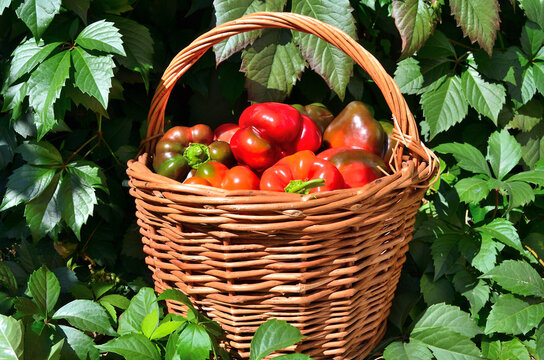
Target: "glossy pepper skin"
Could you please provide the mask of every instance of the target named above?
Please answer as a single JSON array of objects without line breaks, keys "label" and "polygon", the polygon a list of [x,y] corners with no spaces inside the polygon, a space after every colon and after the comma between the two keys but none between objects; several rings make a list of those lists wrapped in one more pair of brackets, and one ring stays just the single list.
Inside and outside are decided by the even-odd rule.
[{"label": "glossy pepper skin", "polygon": [[386,133],[380,124],[372,115],[366,105],[358,101],[352,101],[342,110],[328,126],[323,135],[323,141],[327,147],[338,147],[345,146],[364,149],[383,157],[386,139]]},{"label": "glossy pepper skin", "polygon": [[217,127],[214,131],[214,140],[218,140],[230,143],[230,141],[235,132],[240,128],[239,125],[232,123],[226,123]]},{"label": "glossy pepper skin", "polygon": [[206,145],[210,144],[213,139],[213,132],[209,126],[203,124],[199,124],[192,127],[176,126],[168,130],[161,138],[157,144],[155,150],[155,154],[153,160],[153,167],[156,173],[177,180],[181,180],[186,176],[190,169],[187,159],[183,160],[183,154],[190,143],[198,143]]},{"label": "glossy pepper skin", "polygon": [[379,168],[386,169],[383,159],[373,153],[363,149],[357,149],[346,147],[340,147],[338,148],[331,148],[324,151],[317,155],[317,158],[327,160],[335,166],[339,170],[343,177],[347,187],[352,188],[361,187],[384,175]]},{"label": "glossy pepper skin", "polygon": [[397,144],[397,140],[394,140],[392,137],[394,125],[390,122],[381,120],[383,121],[379,121],[387,135],[384,158],[385,163],[388,169],[390,168],[389,163],[391,158],[393,154],[393,150]]},{"label": "glossy pepper skin", "polygon": [[191,184],[204,185],[218,187],[229,190],[258,190],[260,178],[248,167],[243,165],[235,166],[230,169],[226,169],[219,163],[210,162],[205,164],[198,170],[194,176],[184,181],[184,184]]},{"label": "glossy pepper skin", "polygon": [[212,186],[217,187],[221,187],[221,183],[223,178],[225,174],[229,169],[223,164],[218,162],[210,161],[201,165],[197,170],[194,177],[198,177],[208,181]]},{"label": "glossy pepper skin", "polygon": [[283,157],[299,150],[306,150],[317,151],[321,145],[322,138],[318,128],[309,118],[305,118],[300,112],[290,105],[272,102],[251,105],[243,111],[239,119],[240,128],[232,137],[230,141],[231,148],[235,157],[239,162],[259,171],[266,169]]},{"label": "glossy pepper skin", "polygon": [[299,104],[291,105],[294,107],[302,114],[308,116],[318,127],[321,133],[322,134],[335,117],[326,106],[320,103],[314,103],[304,106]]},{"label": "glossy pepper skin", "polygon": [[[260,186],[261,190],[302,193],[304,194],[345,188],[344,178],[336,167],[326,160],[318,159],[314,153],[308,150],[304,150],[283,158],[271,167],[264,171],[261,177]],[[304,185],[307,181],[308,185]]]}]

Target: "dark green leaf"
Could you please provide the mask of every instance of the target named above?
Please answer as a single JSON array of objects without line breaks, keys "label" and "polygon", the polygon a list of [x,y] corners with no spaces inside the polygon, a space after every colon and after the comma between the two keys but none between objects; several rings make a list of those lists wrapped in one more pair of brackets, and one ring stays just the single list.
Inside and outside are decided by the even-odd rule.
[{"label": "dark green leaf", "polygon": [[30,275],[28,283],[28,289],[35,302],[44,315],[48,315],[51,314],[60,294],[60,283],[54,274],[44,265],[41,268],[35,271]]},{"label": "dark green leaf", "polygon": [[540,121],[530,132],[524,133],[519,133],[516,137],[517,141],[521,144],[523,161],[530,167],[533,168],[538,160],[544,158],[544,122]]},{"label": "dark green leaf", "polygon": [[64,51],[49,58],[39,65],[33,72],[29,80],[29,103],[37,113],[38,117],[35,121],[38,129],[38,139],[44,136],[48,131],[52,129],[56,122],[53,110],[53,105],[59,96],[64,85],[69,76],[70,70],[70,51]]},{"label": "dark green leaf", "polygon": [[127,18],[115,17],[110,18],[119,30],[122,36],[123,46],[126,53],[126,57],[117,56],[116,59],[121,65],[129,69],[140,73],[147,90],[149,81],[148,74],[153,67],[154,42],[147,27]]},{"label": "dark green leaf", "polygon": [[126,359],[137,360],[160,360],[161,358],[160,354],[156,346],[147,338],[141,334],[127,334],[111,340],[104,344],[96,346],[103,352],[112,352],[121,355]]},{"label": "dark green leaf", "polygon": [[[354,61],[342,51],[330,44],[313,35],[299,32],[293,34],[295,43],[299,46],[303,56],[313,70],[323,77],[331,89],[343,100],[348,82],[353,69]],[[298,13],[312,17],[339,28],[353,38],[356,38],[356,31],[353,17],[351,13],[351,8],[348,0],[292,0],[292,12]]]},{"label": "dark green leaf", "polygon": [[481,359],[481,355],[479,350],[475,344],[467,337],[447,328],[430,328],[421,331],[414,335],[411,335],[411,341],[418,341],[426,345],[433,353],[437,359],[457,359],[470,360]]},{"label": "dark green leaf", "polygon": [[437,238],[433,243],[431,247],[431,252],[434,264],[435,273],[434,276],[434,282],[443,275],[445,274],[448,268],[452,266],[459,256],[459,253],[457,249],[457,245],[459,241],[459,237],[456,235],[445,235]]},{"label": "dark green leaf", "polygon": [[445,153],[452,154],[458,163],[458,166],[468,171],[481,174],[487,175],[488,177],[492,177],[489,167],[482,153],[478,149],[471,145],[466,143],[462,144],[458,143],[445,143],[434,148],[433,150],[439,153]]},{"label": "dark green leaf", "polygon": [[519,0],[518,2],[521,8],[525,10],[525,13],[530,20],[538,24],[544,24],[544,2],[541,0]]},{"label": "dark green leaf", "polygon": [[[281,11],[285,3],[285,0],[259,1],[261,0],[217,0],[214,2],[215,16],[217,21],[217,25],[236,19],[248,14],[261,11]],[[261,31],[256,30],[235,35],[215,45],[214,49],[217,65],[225,60],[233,54],[244,48],[255,40],[260,36]]]},{"label": "dark green leaf", "polygon": [[106,118],[110,118],[107,112],[97,99],[84,93],[80,90],[68,84],[65,89],[67,95],[73,102],[77,106],[82,106],[86,109],[97,113]]},{"label": "dark green leaf", "polygon": [[24,297],[17,297],[14,301],[14,306],[20,315],[25,316],[29,316],[40,315],[40,309],[38,309],[38,307],[35,302],[28,298]]},{"label": "dark green leaf", "polygon": [[209,358],[209,355],[212,350],[212,343],[210,337],[204,328],[198,325],[188,322],[179,335],[179,338],[177,344],[177,354],[180,360],[205,360]]},{"label": "dark green leaf", "polygon": [[72,11],[82,19],[85,24],[87,23],[87,15],[90,5],[91,0],[62,0],[63,4],[67,9]]},{"label": "dark green leaf", "polygon": [[395,23],[402,39],[402,58],[407,58],[414,54],[417,50],[421,48],[425,42],[433,32],[439,18],[429,3],[422,0],[392,0],[392,15],[395,19]]},{"label": "dark green leaf", "polygon": [[415,338],[418,333],[434,329],[447,329],[469,338],[471,338],[481,333],[480,330],[474,321],[470,318],[469,314],[462,311],[457,307],[449,305],[443,303],[439,303],[431,306],[427,309],[421,318],[415,325],[410,335]]},{"label": "dark green leaf", "polygon": [[516,298],[510,294],[506,294],[500,296],[492,307],[491,311],[487,319],[485,330],[486,334],[498,332],[515,335],[520,334],[525,334],[536,327],[544,317],[544,303],[541,303],[532,305],[520,299]]},{"label": "dark green leaf", "polygon": [[71,325],[84,331],[97,332],[101,334],[110,335],[112,336],[116,334],[109,321],[109,317],[103,307],[96,303],[90,300],[79,300],[75,300],[65,305],[56,311],[52,319],[66,319]]},{"label": "dark green leaf", "polygon": [[525,205],[532,202],[536,199],[535,198],[533,190],[530,185],[524,182],[519,182],[513,181],[511,182],[501,182],[501,187],[506,189],[509,196],[509,205],[507,211],[508,212],[515,208]]},{"label": "dark green leaf", "polygon": [[485,199],[491,190],[488,181],[480,178],[471,177],[462,179],[455,184],[455,187],[459,195],[460,200],[464,202],[469,203],[478,204],[481,200]]},{"label": "dark green leaf", "polygon": [[532,183],[536,185],[543,186],[544,186],[544,169],[536,169],[534,170],[530,170],[515,174],[509,178],[508,177],[507,182],[518,181],[520,181]]},{"label": "dark green leaf", "polygon": [[544,324],[542,324],[538,329],[536,332],[536,343],[537,355],[542,359],[544,359]]},{"label": "dark green leaf", "polygon": [[255,41],[253,45],[242,53],[242,71],[246,73],[249,100],[256,102],[265,102],[270,101],[281,102],[289,95],[293,86],[300,76],[305,67],[305,63],[300,51],[290,39],[290,33],[286,31],[278,29],[268,29],[263,32],[262,37]]},{"label": "dark green leaf", "polygon": [[523,51],[532,57],[536,55],[541,48],[544,41],[544,32],[541,27],[537,24],[528,20],[522,29],[521,38],[520,39]]},{"label": "dark green leaf", "polygon": [[0,211],[6,210],[23,202],[27,202],[33,200],[43,193],[50,184],[55,174],[55,170],[28,165],[24,165],[21,167],[16,169],[10,176],[7,185],[7,189],[0,207]]},{"label": "dark green leaf", "polygon": [[468,103],[462,90],[461,79],[456,75],[448,77],[444,83],[434,91],[430,91],[423,94],[420,101],[424,115],[429,125],[431,139],[439,133],[448,129],[457,123],[461,122],[465,117],[468,111]]},{"label": "dark green leaf", "polygon": [[[469,66],[463,73],[461,78],[463,91],[468,102],[477,112],[489,118],[497,125],[498,115],[504,104],[506,99],[506,91],[503,85],[486,82],[482,79],[478,71]],[[493,2],[497,0],[490,0]]]},{"label": "dark green leaf", "polygon": [[58,150],[51,144],[47,142],[25,142],[19,146],[16,150],[16,152],[20,153],[25,161],[30,164],[35,165],[45,166],[50,165],[62,165],[63,163],[62,157]]},{"label": "dark green leaf", "polygon": [[512,135],[511,136],[505,128],[504,130],[494,132],[490,137],[488,143],[488,148],[487,159],[490,163],[496,177],[500,180],[512,170],[519,162],[522,156],[522,151],[521,146]]},{"label": "dark green leaf", "polygon": [[474,278],[466,271],[456,273],[453,279],[455,289],[469,301],[473,317],[484,307],[488,300],[490,295],[490,287],[482,280],[478,280]]},{"label": "dark green leaf", "polygon": [[106,302],[116,307],[124,310],[128,308],[130,301],[125,297],[121,295],[115,294],[104,295],[100,300],[99,299],[100,303]]},{"label": "dark green leaf", "polygon": [[23,339],[23,324],[20,320],[0,314],[0,354],[4,360],[18,360],[23,358],[23,348],[24,344]]},{"label": "dark green leaf", "polygon": [[432,360],[432,355],[429,349],[422,343],[414,341],[407,343],[397,341],[392,343],[385,348],[383,354],[383,358],[386,360]]},{"label": "dark green leaf", "polygon": [[535,98],[517,110],[514,115],[512,120],[508,124],[508,126],[521,130],[523,132],[529,132],[539,123],[542,118],[544,114],[544,108],[541,102]]},{"label": "dark green leaf", "polygon": [[177,352],[177,346],[179,338],[179,332],[173,332],[169,337],[166,345],[165,348],[164,360],[179,360],[181,359]]},{"label": "dark green leaf", "polygon": [[64,345],[65,339],[62,339],[56,343],[51,347],[50,352],[47,358],[47,360],[60,360],[61,354],[62,349]]},{"label": "dark green leaf", "polygon": [[[4,102],[1,111],[5,112],[12,111],[11,117],[11,121],[18,120],[22,115],[23,109],[24,111],[23,103],[27,95],[28,83],[24,82],[7,88],[3,93],[4,98]],[[8,136],[12,132],[6,128],[6,130],[1,131],[8,133],[3,136]],[[6,163],[6,160],[1,161]]]},{"label": "dark green leaf", "polygon": [[59,176],[55,175],[51,183],[40,196],[26,204],[24,215],[33,237],[36,240],[40,239],[50,233],[53,235],[56,233],[52,230],[58,225],[61,220],[61,211],[58,207],[58,189]]},{"label": "dark green leaf", "polygon": [[496,242],[494,241],[492,236],[482,232],[482,235],[480,249],[477,255],[472,259],[471,263],[475,268],[484,273],[490,270],[494,267],[496,262],[497,248]]},{"label": "dark green leaf", "polygon": [[500,21],[499,14],[500,7],[497,0],[481,0],[477,1],[465,0],[450,0],[451,11],[455,18],[458,25],[462,28],[464,35],[469,37],[472,42],[478,42],[483,49],[491,56],[496,36]]},{"label": "dark green leaf", "polygon": [[532,67],[535,84],[536,87],[539,92],[544,95],[544,62],[540,61],[538,62],[534,62]]},{"label": "dark green leaf", "polygon": [[496,239],[509,246],[520,251],[523,251],[519,236],[515,228],[510,221],[502,218],[496,218],[490,223],[474,229],[475,230],[488,235],[495,239]]},{"label": "dark green leaf", "polygon": [[264,358],[275,351],[280,350],[297,343],[302,339],[302,336],[299,329],[298,329],[284,321],[279,321],[275,319],[271,319],[260,325],[251,341],[250,352],[250,360],[259,360]]},{"label": "dark green leaf", "polygon": [[395,71],[394,78],[402,93],[407,94],[418,94],[422,86],[424,81],[420,66],[418,60],[412,57],[399,61]]},{"label": "dark green leaf", "polygon": [[112,282],[106,282],[100,281],[102,282],[95,282],[91,283],[91,287],[94,294],[94,297],[97,299],[101,298],[102,296],[103,295],[113,288],[116,285]]},{"label": "dark green leaf", "polygon": [[112,22],[108,22],[104,20],[100,20],[93,23],[84,28],[75,40],[75,43],[88,50],[97,50],[120,55],[125,56],[126,54],[123,47],[123,42],[119,31]]},{"label": "dark green leaf", "polygon": [[51,43],[44,45],[43,41],[36,41],[33,37],[20,44],[13,52],[8,75],[6,79],[6,84],[12,84],[22,76],[32,71],[35,67],[46,59],[61,43],[57,42]]},{"label": "dark green leaf", "polygon": [[17,293],[18,285],[17,286],[17,281],[11,269],[7,266],[5,262],[0,262],[0,286],[1,286],[5,287],[14,297]]},{"label": "dark green leaf", "polygon": [[450,303],[452,302],[454,295],[454,291],[452,287],[450,282],[446,279],[442,278],[437,281],[433,281],[433,278],[428,274],[424,274],[420,280],[420,289],[426,304],[431,305],[443,302]]},{"label": "dark green leaf", "polygon": [[430,38],[426,41],[424,46],[417,52],[417,57],[421,59],[436,59],[441,58],[448,59],[454,59],[457,57],[455,49],[450,41],[446,35],[437,29]]},{"label": "dark green leaf", "polygon": [[16,10],[17,15],[29,28],[36,39],[40,38],[51,22],[53,18],[60,10],[61,0],[24,0]]},{"label": "dark green leaf", "polygon": [[544,297],[544,281],[533,267],[524,261],[506,260],[499,265],[480,277],[494,280],[503,288],[517,295]]},{"label": "dark green leaf", "polygon": [[98,350],[94,346],[94,342],[92,338],[88,336],[83,332],[74,328],[68,326],[60,325],[59,324],[59,328],[63,334],[66,339],[67,345],[76,355],[80,360],[99,360],[99,354]]},{"label": "dark green leaf", "polygon": [[107,108],[108,103],[109,91],[111,87],[111,79],[113,76],[113,69],[115,66],[111,55],[101,56],[93,56],[82,48],[76,47],[71,51],[75,72],[75,77],[74,81],[75,86],[85,93],[97,99],[104,108]]},{"label": "dark green leaf", "polygon": [[123,334],[136,333],[141,331],[141,326],[142,322],[147,315],[152,312],[158,312],[159,310],[154,291],[150,288],[145,287],[140,289],[136,296],[133,297],[126,311],[120,316],[118,333]]},{"label": "dark green leaf", "polygon": [[94,205],[98,204],[97,201],[95,190],[90,186],[86,184],[84,179],[82,179],[76,175],[68,173],[63,176],[59,184],[60,191],[58,200],[62,215],[63,220],[67,223],[74,232],[77,238],[82,239],[80,234],[82,225],[86,222],[89,216],[93,214]]},{"label": "dark green leaf", "polygon": [[134,3],[134,0],[93,0],[93,8],[100,12],[104,12],[109,14],[118,15],[128,11],[133,10],[132,4]]}]

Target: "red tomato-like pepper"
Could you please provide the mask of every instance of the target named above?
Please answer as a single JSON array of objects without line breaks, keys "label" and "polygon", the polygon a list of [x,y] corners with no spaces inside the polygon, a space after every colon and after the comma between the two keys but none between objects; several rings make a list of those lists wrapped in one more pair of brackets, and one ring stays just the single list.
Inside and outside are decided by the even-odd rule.
[{"label": "red tomato-like pepper", "polygon": [[217,187],[221,187],[221,183],[223,178],[225,174],[229,169],[223,164],[219,162],[212,161],[208,161],[200,166],[195,173],[195,177],[198,177],[208,181],[212,186]]},{"label": "red tomato-like pepper", "polygon": [[260,180],[256,174],[248,167],[243,165],[239,166],[235,166],[226,172],[222,180],[221,184],[221,188],[229,190],[259,190]]},{"label": "red tomato-like pepper", "polygon": [[327,160],[335,166],[341,173],[347,186],[351,188],[360,187],[384,175],[378,168],[386,169],[385,164],[382,158],[366,150],[346,147],[340,147],[338,148],[330,148],[317,155],[317,158]]},{"label": "red tomato-like pepper", "polygon": [[340,189],[345,188],[344,180],[341,174],[336,167],[326,160],[318,159],[314,153],[308,150],[304,150],[288,156],[279,160],[276,164],[264,171],[261,178],[260,185],[260,190],[281,191],[305,194]]},{"label": "red tomato-like pepper", "polygon": [[329,147],[340,147],[345,146],[365,149],[379,156],[383,156],[386,139],[386,135],[384,130],[380,124],[372,115],[364,103],[357,101],[352,101],[345,107],[327,127],[323,135],[324,143]]},{"label": "red tomato-like pepper", "polygon": [[231,123],[226,123],[217,127],[214,132],[214,140],[218,140],[230,143],[230,141],[235,132],[240,128],[237,124]]},{"label": "red tomato-like pepper", "polygon": [[312,119],[322,133],[324,132],[327,126],[331,123],[335,116],[330,112],[326,106],[320,103],[314,103],[304,106],[297,104],[291,105],[301,112],[301,114],[305,115]]},{"label": "red tomato-like pepper", "polygon": [[183,182],[183,184],[202,185],[211,186],[210,182],[202,178],[197,176],[194,176],[187,179]]},{"label": "red tomato-like pepper", "polygon": [[230,143],[234,156],[239,162],[259,171],[266,169],[283,157],[299,150],[306,150],[317,151],[321,145],[322,138],[318,128],[309,118],[302,116],[299,111],[290,105],[272,102],[251,105],[242,112],[239,121],[240,129],[232,136]]}]

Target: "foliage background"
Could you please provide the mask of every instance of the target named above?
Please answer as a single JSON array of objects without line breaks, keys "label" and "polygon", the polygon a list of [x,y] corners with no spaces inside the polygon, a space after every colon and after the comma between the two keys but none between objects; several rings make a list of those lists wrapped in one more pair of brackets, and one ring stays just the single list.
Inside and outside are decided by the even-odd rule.
[{"label": "foliage background", "polygon": [[[93,301],[108,310],[114,323],[122,309],[100,303],[103,294],[136,299],[135,294],[152,283],[144,261],[125,172],[126,161],[134,156],[145,132],[147,107],[164,68],[177,52],[214,25],[256,10],[296,11],[314,16],[343,28],[374,55],[399,84],[428,144],[443,157],[441,180],[429,192],[419,214],[414,237],[392,309],[386,338],[369,358],[468,359],[520,359],[544,359],[544,283],[542,279],[544,248],[544,163],[544,103],[544,3],[540,0],[431,0],[291,0],[232,0],[228,1],[124,0],[0,0],[0,73],[2,85],[0,123],[0,257],[0,313],[42,329],[49,315],[74,299]],[[171,124],[232,123],[249,101],[283,100],[289,103],[323,102],[336,114],[353,98],[368,103],[378,119],[390,119],[390,111],[368,76],[331,48],[300,35],[276,30],[236,38],[207,53],[178,83],[169,101],[167,119]],[[37,300],[38,290],[26,290],[30,274],[48,284],[52,279],[44,264],[59,278],[59,302],[39,316],[25,316],[20,298]],[[51,349],[58,343],[52,332],[37,331]],[[92,336],[97,345],[106,343],[108,333]],[[166,343],[154,342],[158,350],[166,352]],[[87,327],[70,324],[88,333]],[[67,318],[57,316],[59,326]]]}]

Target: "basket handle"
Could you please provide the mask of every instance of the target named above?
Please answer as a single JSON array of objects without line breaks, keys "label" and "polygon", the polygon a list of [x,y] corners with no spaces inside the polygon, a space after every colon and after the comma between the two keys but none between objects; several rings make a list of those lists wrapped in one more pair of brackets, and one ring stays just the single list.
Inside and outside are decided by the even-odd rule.
[{"label": "basket handle", "polygon": [[419,159],[427,162],[434,169],[433,153],[421,143],[416,122],[398,86],[374,56],[348,35],[338,28],[320,21],[314,18],[299,14],[283,12],[258,12],[246,15],[238,19],[221,24],[200,36],[175,56],[165,71],[153,97],[148,116],[147,138],[142,142],[141,151],[151,153],[159,137],[164,130],[164,118],[166,105],[173,87],[179,78],[212,46],[234,35],[244,32],[269,28],[284,28],[312,34],[337,47],[353,59],[375,82],[381,91],[393,115],[395,127],[394,135],[399,141],[394,157],[394,165],[399,170],[405,146],[410,151],[410,155],[419,163]]}]

